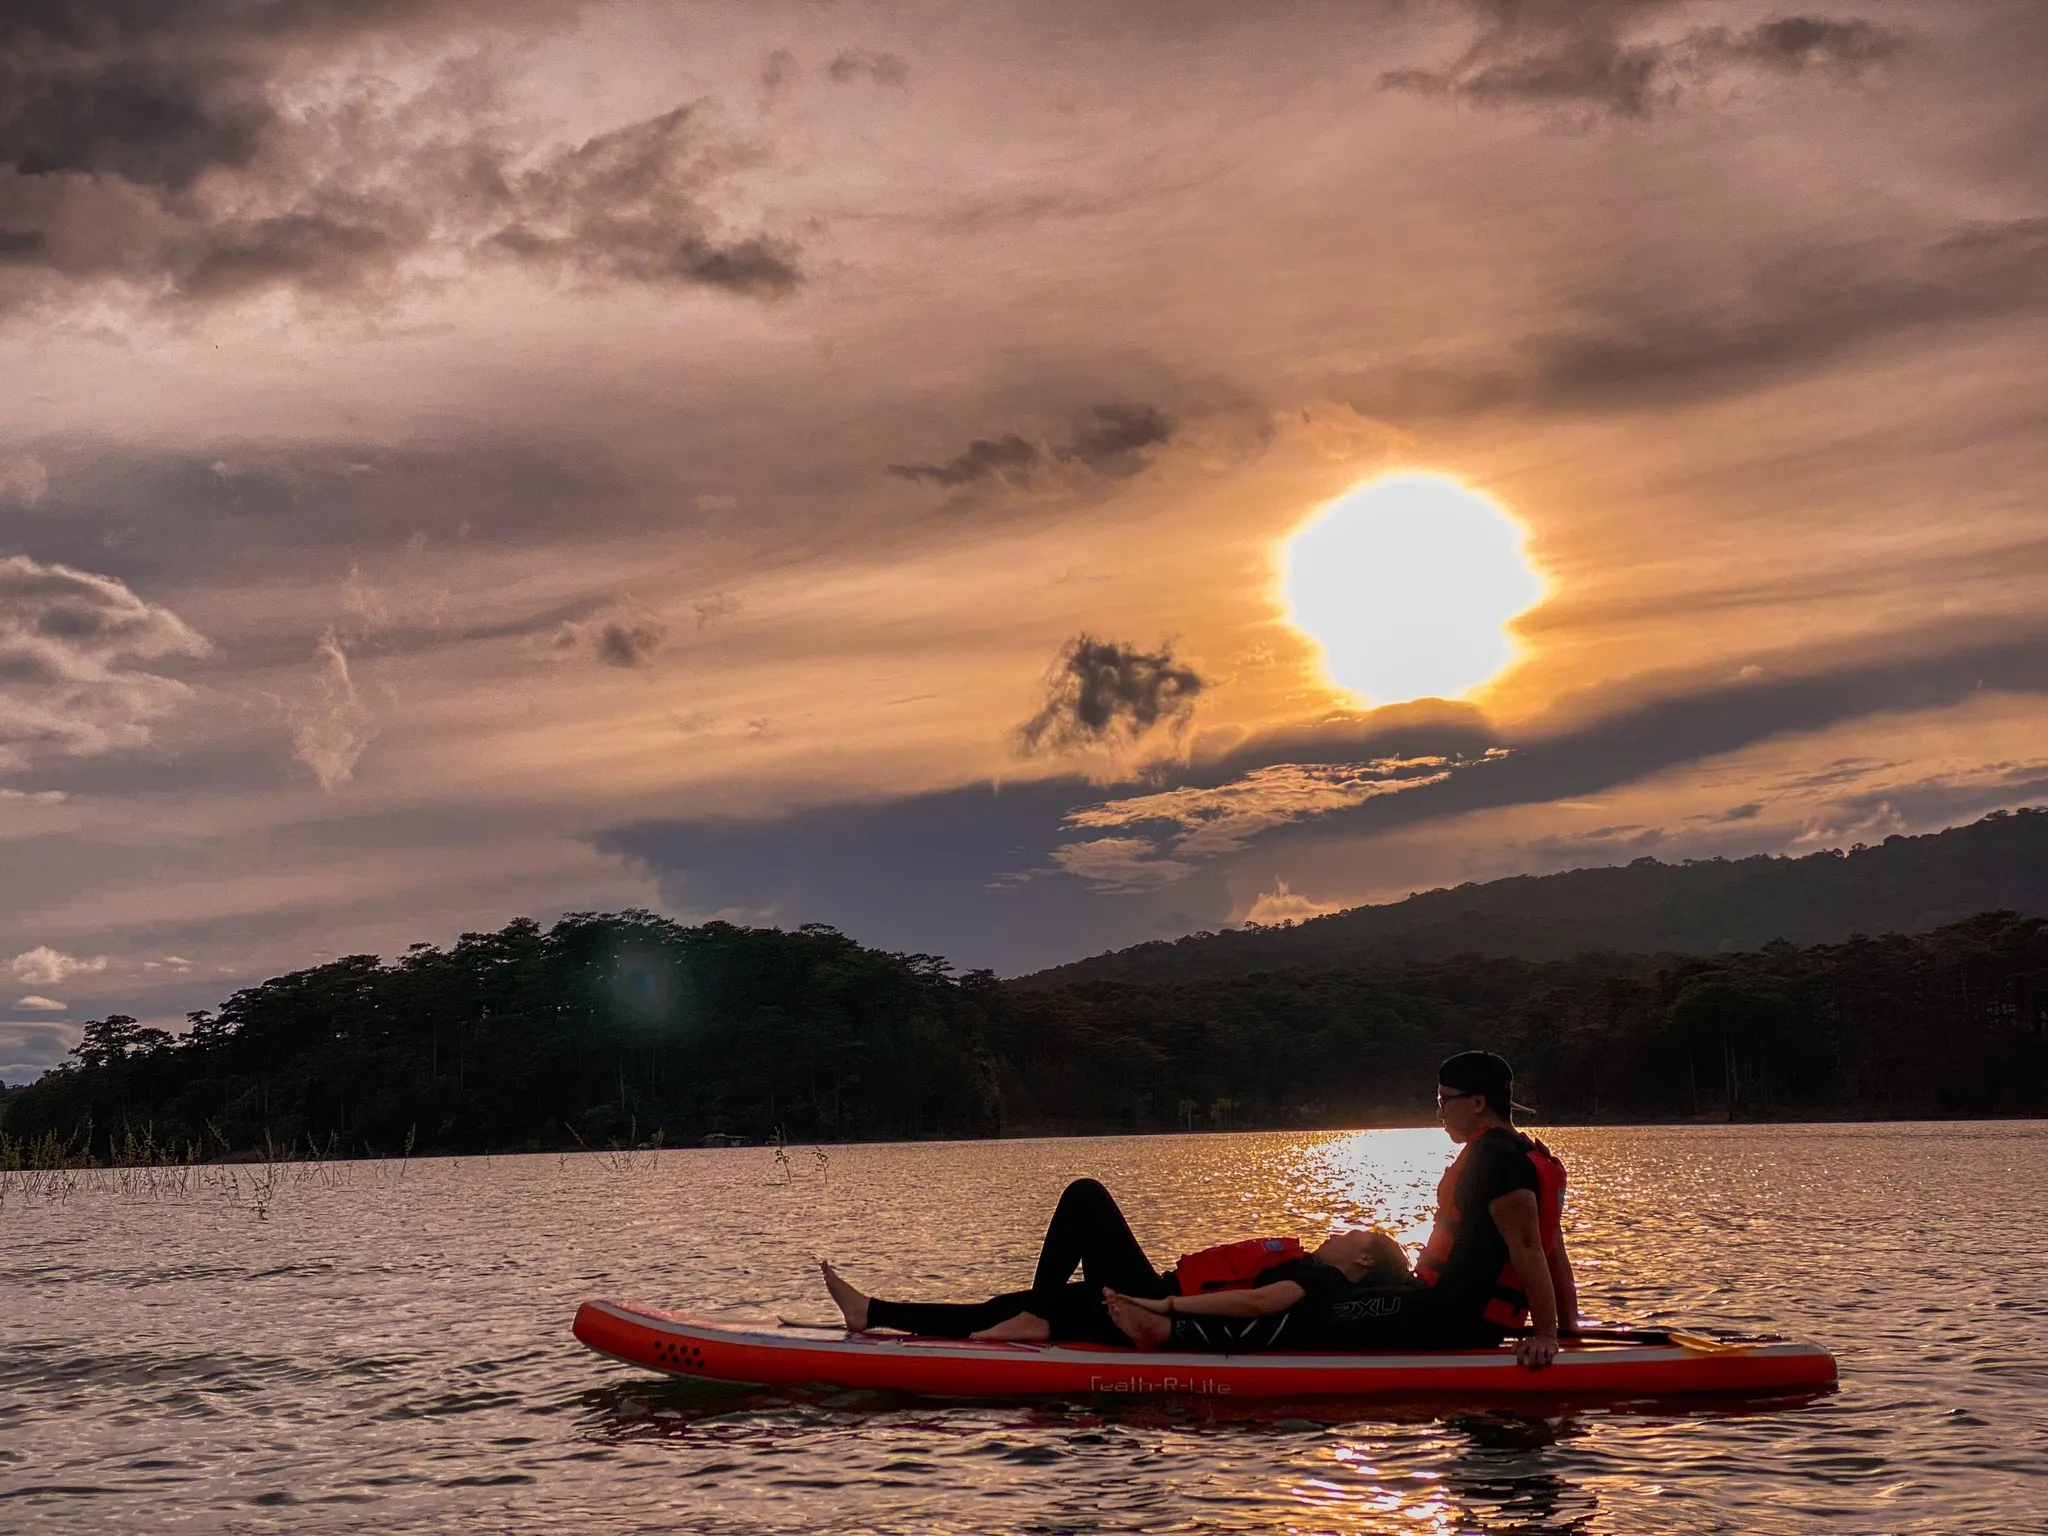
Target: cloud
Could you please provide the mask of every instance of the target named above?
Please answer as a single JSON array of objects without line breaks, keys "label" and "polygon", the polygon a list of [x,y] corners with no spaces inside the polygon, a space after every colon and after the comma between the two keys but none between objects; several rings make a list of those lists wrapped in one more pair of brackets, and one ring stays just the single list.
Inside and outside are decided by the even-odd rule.
[{"label": "cloud", "polygon": [[664,638],[664,629],[651,621],[631,623],[614,621],[601,625],[594,645],[598,659],[608,665],[630,668],[638,666],[649,660]]},{"label": "cloud", "polygon": [[[1802,675],[1788,672],[1752,681],[1719,683],[1594,713],[1588,701],[1565,701],[1565,712],[1594,715],[1574,727],[1510,742],[1511,750],[1410,794],[1377,797],[1330,813],[1320,824],[1357,834],[1455,817],[1478,810],[1587,797],[1686,763],[1727,754],[1777,736],[1817,733],[1848,721],[1950,707],[1982,693],[2048,694],[2048,629],[2036,628],[1989,640],[1923,640],[1925,651],[1816,664]],[[1297,833],[1281,827],[1274,835],[1282,846]]]},{"label": "cloud", "polygon": [[692,604],[696,628],[702,630],[716,622],[740,611],[742,604],[738,597],[722,591],[716,591]]},{"label": "cloud", "polygon": [[[1668,679],[1663,696],[1572,704],[1573,725],[1496,740],[1469,708],[1393,709],[1252,738],[1221,759],[1161,765],[1162,788],[1112,801],[1078,776],[959,788],[869,802],[812,807],[762,819],[701,817],[637,822],[594,835],[594,846],[647,868],[660,882],[664,901],[682,910],[775,910],[783,922],[829,921],[869,943],[946,952],[960,962],[1024,972],[1075,955],[1221,925],[1238,909],[1229,886],[1253,860],[1261,878],[1327,843],[1456,820],[1480,811],[1590,798],[1784,735],[1820,733],[1851,721],[1944,708],[1990,691],[2048,695],[2048,629],[1985,642],[1923,642],[1920,654],[1810,664],[1802,674],[1786,658],[1764,680],[1691,686]],[[1881,786],[1883,807],[1844,804],[1827,825],[1876,826],[1896,811],[1920,825],[2048,797],[2048,766],[2028,759],[1951,782]],[[1562,838],[1528,851],[1534,860],[1629,859],[1672,840],[1646,816],[1638,824],[1599,826],[1573,851]],[[1837,766],[1845,786],[1886,766],[1861,760]],[[1386,758],[1406,762],[1386,779],[1363,769]],[[1079,900],[1072,879],[1111,901]]]},{"label": "cloud", "polygon": [[31,509],[39,504],[48,490],[49,480],[47,469],[38,458],[23,454],[0,460],[0,504],[10,503]]},{"label": "cloud", "polygon": [[1104,745],[1134,744],[1160,728],[1177,740],[1192,715],[1196,700],[1208,684],[1193,668],[1177,660],[1168,645],[1150,653],[1123,642],[1101,641],[1083,632],[1063,647],[1047,675],[1045,703],[1016,733],[1017,749],[1025,755]]},{"label": "cloud", "polygon": [[116,178],[140,186],[183,192],[210,168],[246,166],[255,155],[260,136],[275,114],[249,61],[228,56],[166,55],[167,27],[152,27],[145,12],[156,11],[159,22],[182,10],[187,19],[216,7],[173,4],[129,9],[126,25],[109,17],[97,28],[83,21],[83,12],[55,6],[16,7],[0,24],[0,54],[7,89],[0,92],[0,157],[23,176],[75,175]]},{"label": "cloud", "polygon": [[1099,889],[1113,891],[1149,890],[1179,881],[1194,872],[1195,865],[1162,855],[1150,839],[1111,837],[1060,845],[1051,853],[1055,866],[1063,872],[1088,880]]},{"label": "cloud", "polygon": [[1247,913],[1245,921],[1249,925],[1277,925],[1297,923],[1346,909],[1345,903],[1322,903],[1292,890],[1286,879],[1276,879],[1274,890],[1260,893]]},{"label": "cloud", "polygon": [[846,84],[865,78],[878,85],[900,88],[908,83],[908,69],[903,59],[891,53],[854,49],[843,51],[835,56],[826,68],[827,76],[836,83]]},{"label": "cloud", "polygon": [[[66,7],[37,7],[0,25],[0,309],[109,283],[148,303],[221,304],[272,291],[373,300],[496,261],[575,284],[716,289],[763,300],[789,293],[800,281],[795,243],[765,232],[728,232],[711,210],[718,191],[758,156],[711,129],[689,104],[567,144],[547,144],[511,116],[480,42],[530,16],[565,25],[577,7],[484,7],[391,0],[354,7],[189,0],[94,26]],[[376,54],[395,21],[466,25],[469,54],[396,83]]]},{"label": "cloud", "polygon": [[1192,873],[1198,861],[1234,854],[1273,829],[1351,808],[1380,796],[1417,790],[1441,783],[1472,762],[1490,762],[1507,754],[1496,748],[1470,760],[1448,756],[1378,759],[1357,763],[1274,763],[1214,785],[1195,784],[1079,807],[1064,817],[1065,826],[1079,830],[1145,831],[1144,837],[1120,836],[1066,844],[1055,851],[1056,867],[1108,887],[1130,889],[1166,883]]},{"label": "cloud", "polygon": [[1093,473],[1112,478],[1126,477],[1144,468],[1143,450],[1170,441],[1175,423],[1155,407],[1141,404],[1095,406],[1087,419],[1077,425],[1068,441],[1054,450],[1061,461],[1083,465]]},{"label": "cloud", "polygon": [[[1186,786],[1080,808],[1065,818],[1075,828],[1127,828],[1156,824],[1170,830],[1175,854],[1207,857],[1235,851],[1269,829],[1363,803],[1378,796],[1408,791],[1442,782],[1464,764],[1452,757],[1384,758],[1369,762],[1316,764],[1280,763],[1258,768],[1229,782],[1214,786]],[[1505,755],[1496,749],[1480,761]]]},{"label": "cloud", "polygon": [[1719,27],[1692,34],[1692,46],[1705,57],[1755,64],[1796,72],[1811,69],[1851,77],[1907,49],[1908,39],[1904,33],[1859,19],[1841,21],[1801,16],[1772,20],[1735,35]]},{"label": "cloud", "polygon": [[1808,373],[1845,354],[1916,328],[2048,314],[2048,289],[2039,280],[2048,258],[2048,216],[1962,224],[1938,239],[1901,250],[1845,252],[1777,263],[1754,270],[1743,289],[1719,303],[1648,309],[1615,307],[1514,343],[1506,360],[1476,360],[1469,366],[1398,367],[1356,382],[1349,399],[1362,412],[1404,417],[1520,407],[1548,412],[1672,406],[1740,391],[1777,375]]},{"label": "cloud", "polygon": [[782,91],[795,76],[797,67],[796,57],[790,49],[778,48],[770,52],[763,60],[758,77],[759,86],[763,97],[771,99]]},{"label": "cloud", "polygon": [[903,463],[886,465],[886,472],[901,478],[952,488],[993,480],[1012,485],[1024,485],[1045,457],[1039,446],[1014,433],[991,439],[974,439],[961,454],[941,463]]},{"label": "cloud", "polygon": [[1669,41],[1631,38],[1631,23],[1668,7],[1666,0],[1473,0],[1488,21],[1472,44],[1452,63],[1437,69],[1404,68],[1383,73],[1380,88],[1457,100],[1484,107],[1528,106],[1574,108],[1617,117],[1643,117],[1729,70],[1749,68],[1852,80],[1907,48],[1905,34],[1861,20],[1841,21],[1796,16],[1770,21],[1739,33],[1720,26],[1695,29]]},{"label": "cloud", "polygon": [[152,722],[186,702],[190,688],[139,664],[206,656],[210,644],[169,610],[148,604],[118,580],[57,564],[44,565],[23,555],[0,558],[0,771],[19,770],[52,759],[90,757],[147,743]]},{"label": "cloud", "polygon": [[762,235],[722,239],[714,234],[701,200],[731,163],[730,147],[707,141],[689,107],[682,107],[557,151],[535,166],[518,172],[492,167],[505,192],[502,221],[484,240],[522,263],[580,277],[661,286],[707,285],[762,299],[793,291],[800,280],[794,243]]},{"label": "cloud", "polygon": [[1097,405],[1073,423],[1060,441],[1039,442],[1016,432],[971,441],[961,453],[944,462],[895,463],[884,467],[888,474],[952,489],[989,483],[1019,489],[1050,481],[1125,479],[1142,471],[1150,461],[1146,449],[1171,441],[1176,427],[1171,417],[1148,404]]},{"label": "cloud", "polygon": [[[551,648],[559,659],[586,654],[604,665],[630,669],[648,664],[667,639],[667,627],[651,615],[628,608],[625,612],[616,611],[609,617],[588,620],[564,619],[557,624]],[[710,621],[700,616],[699,627]]]},{"label": "cloud", "polygon": [[297,709],[292,727],[293,755],[312,772],[323,790],[331,791],[349,782],[361,757],[377,734],[374,716],[358,695],[342,640],[330,628],[314,647],[315,677],[313,697]]},{"label": "cloud", "polygon": [[34,994],[30,994],[17,999],[14,1007],[21,1010],[59,1012],[68,1011],[68,1003]]},{"label": "cloud", "polygon": [[76,1039],[77,1031],[64,1025],[0,1021],[0,1082],[19,1084],[32,1081],[64,1061]]},{"label": "cloud", "polygon": [[[1149,889],[1141,884],[1118,888],[1113,905],[1081,899],[1055,860],[1055,851],[1073,838],[1062,830],[1065,813],[1093,796],[1079,778],[1062,777],[993,787],[985,783],[874,802],[812,806],[771,818],[704,817],[646,821],[609,829],[591,837],[598,850],[629,860],[658,878],[663,904],[678,912],[773,911],[782,925],[826,921],[868,944],[944,953],[963,966],[992,965],[1010,973],[1036,969],[1072,955],[1227,922],[1232,902],[1225,883],[1203,869]],[[1019,869],[1035,870],[1038,878],[1016,879]]]},{"label": "cloud", "polygon": [[1705,819],[1720,823],[1736,823],[1754,820],[1760,816],[1765,808],[1762,802],[1747,802],[1730,808],[1709,817],[1693,819]]},{"label": "cloud", "polygon": [[70,955],[47,946],[39,946],[15,956],[9,963],[8,968],[15,979],[32,986],[49,986],[61,984],[74,975],[102,973],[109,964],[107,956],[85,958]]}]

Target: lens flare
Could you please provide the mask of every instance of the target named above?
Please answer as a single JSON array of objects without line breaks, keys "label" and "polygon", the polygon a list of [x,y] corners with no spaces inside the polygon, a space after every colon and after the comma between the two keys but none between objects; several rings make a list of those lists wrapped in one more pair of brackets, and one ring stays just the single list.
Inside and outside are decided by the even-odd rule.
[{"label": "lens flare", "polygon": [[1544,585],[1525,555],[1526,530],[1495,502],[1443,475],[1403,474],[1363,483],[1320,509],[1287,543],[1282,584],[1291,622],[1320,646],[1330,682],[1378,706],[1424,698],[1456,698],[1496,677],[1515,657],[1506,624],[1540,599]]}]

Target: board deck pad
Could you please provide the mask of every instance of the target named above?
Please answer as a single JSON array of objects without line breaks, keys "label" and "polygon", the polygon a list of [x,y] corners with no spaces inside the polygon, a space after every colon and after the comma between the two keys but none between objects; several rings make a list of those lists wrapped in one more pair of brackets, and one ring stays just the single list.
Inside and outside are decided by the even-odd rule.
[{"label": "board deck pad", "polygon": [[1567,1340],[1554,1365],[1537,1372],[1518,1366],[1512,1348],[1404,1353],[1176,1353],[1089,1345],[950,1340],[871,1332],[846,1335],[739,1329],[636,1304],[599,1300],[580,1306],[573,1331],[586,1346],[625,1363],[703,1380],[766,1386],[815,1384],[955,1398],[1112,1395],[1168,1395],[1240,1399],[1435,1394],[1483,1396],[1757,1394],[1819,1390],[1837,1381],[1836,1361],[1819,1345],[1789,1340],[1718,1344],[1711,1351],[1674,1344]]}]

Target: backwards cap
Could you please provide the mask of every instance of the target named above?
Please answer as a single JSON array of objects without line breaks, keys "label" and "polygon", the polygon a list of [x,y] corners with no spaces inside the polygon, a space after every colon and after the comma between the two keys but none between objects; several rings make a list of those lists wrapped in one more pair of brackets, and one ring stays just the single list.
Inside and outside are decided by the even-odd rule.
[{"label": "backwards cap", "polygon": [[1509,1063],[1499,1055],[1487,1051],[1471,1050],[1452,1055],[1439,1066],[1437,1077],[1440,1084],[1463,1093],[1497,1094],[1507,1098],[1515,1110],[1529,1113],[1528,1107],[1512,1102],[1513,1072]]}]

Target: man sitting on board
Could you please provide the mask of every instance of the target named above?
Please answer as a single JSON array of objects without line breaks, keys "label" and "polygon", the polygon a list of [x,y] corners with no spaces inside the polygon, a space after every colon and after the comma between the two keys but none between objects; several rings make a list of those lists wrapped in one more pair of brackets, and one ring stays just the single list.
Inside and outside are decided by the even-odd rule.
[{"label": "man sitting on board", "polygon": [[1514,1128],[1511,1067],[1492,1052],[1467,1051],[1447,1059],[1438,1070],[1437,1106],[1445,1131],[1462,1149],[1439,1183],[1435,1224],[1412,1276],[1380,1287],[1342,1286],[1311,1272],[1298,1275],[1262,1274],[1253,1288],[1193,1296],[1112,1290],[1104,1299],[1108,1316],[1137,1348],[1230,1352],[1281,1349],[1330,1351],[1468,1348],[1495,1346],[1515,1327],[1532,1324],[1516,1349],[1520,1364],[1538,1370],[1555,1360],[1560,1332],[1576,1330],[1577,1287],[1560,1226],[1566,1170],[1545,1146]]}]

